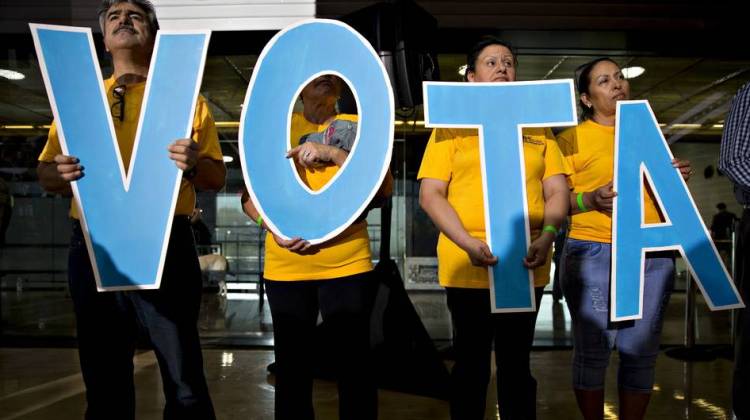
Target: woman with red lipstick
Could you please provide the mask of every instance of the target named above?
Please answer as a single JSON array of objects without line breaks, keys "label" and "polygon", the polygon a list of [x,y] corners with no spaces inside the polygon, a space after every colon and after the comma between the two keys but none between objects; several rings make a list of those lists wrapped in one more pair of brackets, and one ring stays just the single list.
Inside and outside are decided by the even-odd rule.
[{"label": "woman with red lipstick", "polygon": [[[494,343],[497,384],[497,398],[500,416],[503,420],[536,419],[536,380],[531,376],[529,359],[537,314],[533,312],[491,314],[488,273],[487,267],[498,262],[486,243],[478,131],[474,129],[436,129],[429,140],[418,176],[421,180],[420,203],[441,232],[437,245],[439,283],[446,288],[447,302],[453,320],[455,361],[451,374],[450,408],[452,420],[480,420],[485,418],[487,388],[490,378],[491,357]],[[567,167],[550,130],[543,128],[526,128],[522,130],[530,230],[532,241],[525,260],[505,263],[523,264],[533,271],[537,309],[545,286],[549,282],[550,262],[549,250],[568,211]],[[514,82],[516,77],[516,57],[510,45],[496,38],[488,37],[479,42],[468,55],[466,79],[470,82]]]},{"label": "woman with red lipstick", "polygon": [[[674,259],[671,252],[648,253],[645,264],[645,285],[643,303],[643,319],[615,323],[609,321],[612,201],[616,193],[612,188],[616,111],[617,101],[630,99],[629,83],[616,63],[608,58],[600,58],[578,68],[576,79],[584,122],[563,132],[556,139],[573,173],[569,178],[571,187],[569,236],[561,258],[564,294],[572,318],[574,342],[573,385],[579,407],[585,420],[604,419],[604,382],[611,351],[616,346],[620,355],[618,377],[620,420],[643,419],[654,382],[654,366],[658,352],[664,312],[669,300],[674,280]],[[649,186],[645,184],[644,217],[646,223],[660,223],[662,219]],[[675,159],[672,164],[680,170],[686,180],[691,173],[690,162]]]}]

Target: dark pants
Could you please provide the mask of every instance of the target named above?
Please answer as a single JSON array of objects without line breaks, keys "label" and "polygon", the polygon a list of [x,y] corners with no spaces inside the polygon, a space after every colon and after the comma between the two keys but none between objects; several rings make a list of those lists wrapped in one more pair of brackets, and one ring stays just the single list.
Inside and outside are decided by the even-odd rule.
[{"label": "dark pants", "polygon": [[273,320],[276,365],[275,400],[275,419],[280,420],[314,420],[312,397],[313,373],[316,345],[315,331],[319,311],[334,343],[326,343],[326,347],[332,349],[338,383],[339,401],[339,417],[343,420],[368,420],[377,418],[377,388],[372,367],[370,344],[370,317],[378,284],[372,272],[337,279],[306,281],[266,281],[266,288]]},{"label": "dark pants", "polygon": [[[733,409],[738,419],[743,420],[750,420],[750,309],[746,308],[739,311],[740,315],[738,322],[738,334],[736,344],[736,352],[733,385]],[[750,209],[745,209],[736,233],[737,237],[736,262],[736,283],[741,292],[746,305],[750,305],[750,254]]]},{"label": "dark pants", "polygon": [[[455,364],[451,373],[451,384],[450,407],[452,420],[483,420],[485,411],[487,388],[490,379],[491,353],[494,341],[497,384],[497,398],[500,416],[503,420],[536,419],[536,381],[530,372],[530,353],[533,340],[537,312],[494,314],[490,312],[490,295],[488,289],[447,288],[447,303],[450,310],[454,328],[453,345],[455,353]],[[536,287],[535,294],[538,309],[543,293],[543,287]]]},{"label": "dark pants", "polygon": [[69,284],[75,310],[81,369],[86,387],[87,407],[86,420],[131,420],[135,418],[134,373],[133,358],[139,329],[144,332],[153,346],[161,373],[166,404],[163,419],[211,419],[215,418],[203,371],[203,364],[197,327],[202,285],[201,275],[189,222],[186,217],[175,217],[173,225],[160,289],[122,292],[97,292],[90,261],[79,223],[75,220],[69,256]]}]

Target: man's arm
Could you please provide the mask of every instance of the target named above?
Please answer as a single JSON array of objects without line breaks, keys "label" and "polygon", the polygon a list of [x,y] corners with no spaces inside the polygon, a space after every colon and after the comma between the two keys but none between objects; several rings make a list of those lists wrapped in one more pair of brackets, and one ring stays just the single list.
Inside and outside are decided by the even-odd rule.
[{"label": "man's arm", "polygon": [[222,161],[218,161],[208,158],[200,158],[195,167],[195,175],[191,180],[197,189],[204,191],[218,192],[224,187],[226,178],[226,167]]},{"label": "man's arm", "polygon": [[734,100],[730,111],[727,117],[722,137],[720,151],[719,168],[731,181],[740,186],[750,190],[750,84],[747,84],[739,91]]}]

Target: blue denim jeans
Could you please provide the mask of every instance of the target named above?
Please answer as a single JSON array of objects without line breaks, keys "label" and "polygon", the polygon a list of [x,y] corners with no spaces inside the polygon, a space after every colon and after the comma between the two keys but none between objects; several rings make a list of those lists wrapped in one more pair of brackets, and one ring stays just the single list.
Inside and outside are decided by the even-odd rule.
[{"label": "blue denim jeans", "polygon": [[654,367],[659,348],[664,312],[668,304],[674,282],[674,260],[671,253],[658,253],[648,254],[645,264],[645,281],[642,319],[619,322],[610,322],[610,280],[611,244],[605,243],[568,239],[562,257],[563,289],[572,320],[574,343],[573,388],[584,390],[598,390],[604,388],[606,370],[608,365],[611,351],[616,347],[619,353],[618,385],[621,390],[637,392],[651,392],[654,381]]}]

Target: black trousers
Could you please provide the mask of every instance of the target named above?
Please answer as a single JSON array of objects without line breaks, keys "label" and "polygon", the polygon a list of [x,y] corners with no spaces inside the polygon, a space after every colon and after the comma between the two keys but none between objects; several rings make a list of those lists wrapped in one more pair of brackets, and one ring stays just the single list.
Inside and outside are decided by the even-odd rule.
[{"label": "black trousers", "polygon": [[[490,295],[488,289],[447,288],[447,302],[451,315],[454,329],[453,344],[455,355],[455,364],[451,373],[450,411],[452,420],[483,420],[485,411],[487,388],[490,379],[491,355],[494,341],[497,384],[497,398],[500,416],[503,420],[536,419],[536,390],[537,384],[530,371],[530,353],[533,340],[537,312],[494,314],[490,312]],[[541,301],[543,286],[535,289],[537,309]]]},{"label": "black trousers", "polygon": [[[739,420],[750,420],[750,309],[746,308],[739,311],[740,315],[738,322],[738,334],[736,342],[736,351],[733,384],[733,410]],[[750,209],[745,209],[743,213],[736,233],[737,237],[736,262],[736,283],[741,292],[746,305],[750,305],[750,254]]]},{"label": "black trousers", "polygon": [[69,255],[69,284],[75,310],[80,364],[86,388],[87,407],[85,419],[90,420],[135,420],[134,370],[133,359],[139,329],[146,334],[154,349],[161,373],[165,398],[164,420],[181,419],[211,420],[215,418],[205,379],[197,325],[202,289],[200,270],[188,217],[176,217],[174,220],[160,289],[122,292],[97,292],[93,273],[80,225],[75,220]]},{"label": "black trousers", "polygon": [[276,365],[275,400],[275,420],[314,420],[312,393],[316,346],[315,330],[319,311],[327,326],[333,343],[327,343],[326,347],[332,349],[339,394],[339,417],[343,420],[375,420],[377,416],[377,387],[372,368],[370,344],[370,317],[378,284],[372,272],[328,280],[294,281],[266,281],[266,288],[273,320]]}]

